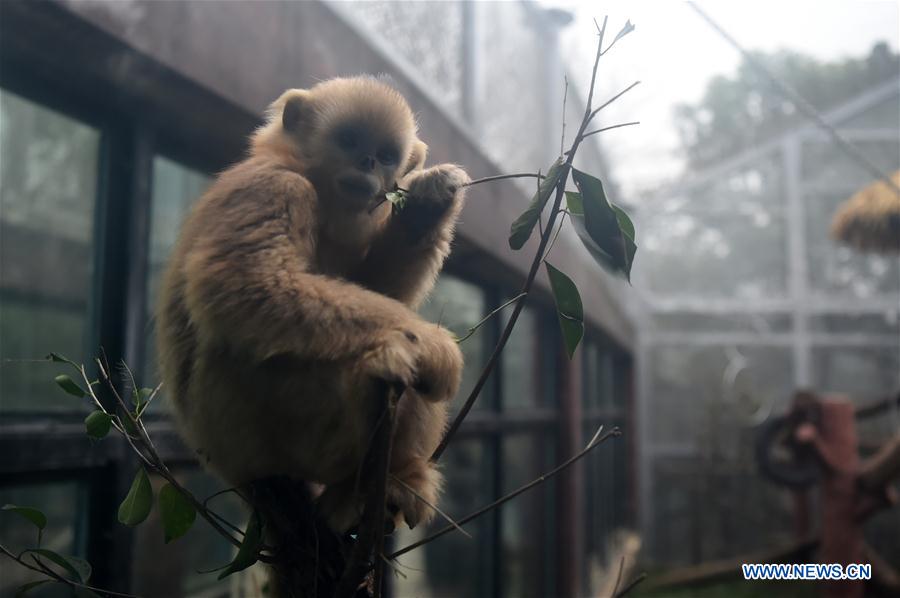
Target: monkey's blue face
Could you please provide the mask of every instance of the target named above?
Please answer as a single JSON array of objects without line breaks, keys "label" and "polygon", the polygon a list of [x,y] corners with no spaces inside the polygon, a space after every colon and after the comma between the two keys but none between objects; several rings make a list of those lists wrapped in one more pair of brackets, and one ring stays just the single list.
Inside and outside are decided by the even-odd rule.
[{"label": "monkey's blue face", "polygon": [[401,161],[401,152],[406,149],[401,141],[364,122],[351,121],[339,124],[328,132],[327,140],[334,167],[334,189],[340,199],[355,208],[363,208],[378,196],[393,187]]}]

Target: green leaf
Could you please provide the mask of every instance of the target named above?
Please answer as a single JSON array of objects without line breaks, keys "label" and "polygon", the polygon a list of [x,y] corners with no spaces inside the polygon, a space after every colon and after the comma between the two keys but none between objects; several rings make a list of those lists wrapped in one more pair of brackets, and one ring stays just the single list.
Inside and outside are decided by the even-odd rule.
[{"label": "green leaf", "polygon": [[584,214],[583,201],[580,193],[576,192],[566,191],[565,194],[567,204],[567,208],[572,215],[578,215],[583,216]]},{"label": "green leaf", "polygon": [[132,391],[132,397],[136,413],[140,413],[153,393],[153,389],[149,388],[141,388],[140,390],[136,389]]},{"label": "green leaf", "polygon": [[44,584],[54,582],[53,580],[49,579],[40,580],[24,584],[18,587],[14,595],[14,598],[20,598],[24,596],[33,589],[34,589]]},{"label": "green leaf", "polygon": [[142,466],[137,472],[130,489],[127,495],[120,505],[118,511],[118,519],[123,525],[133,526],[137,525],[145,520],[151,511],[153,500],[153,494],[151,484],[145,471]]},{"label": "green leaf", "polygon": [[90,579],[92,572],[92,567],[86,560],[71,556],[64,556],[54,551],[48,549],[34,548],[22,552],[35,554],[45,558],[59,566],[71,575],[77,581],[84,583]]},{"label": "green leaf", "polygon": [[605,267],[615,272],[621,272],[630,282],[630,273],[637,247],[634,240],[635,230],[632,222],[625,212],[616,206],[611,205],[607,199],[602,183],[599,179],[576,169],[573,173],[573,179],[579,190],[583,209],[583,219],[573,210],[572,220],[580,237],[593,256]]},{"label": "green leaf", "polygon": [[566,349],[571,359],[584,334],[583,313],[583,305],[577,288],[573,281],[565,274],[547,262],[545,262],[553,296]]},{"label": "green leaf", "polygon": [[44,513],[36,508],[19,506],[12,504],[4,504],[0,510],[14,512],[26,519],[34,525],[40,530],[44,529],[47,523],[46,517]]},{"label": "green leaf", "polygon": [[87,435],[92,438],[98,440],[103,438],[109,433],[112,419],[108,414],[98,410],[91,413],[84,419]]},{"label": "green leaf", "polygon": [[394,190],[396,191],[387,192],[385,195],[386,200],[390,202],[396,210],[400,210],[404,208],[406,204],[408,197],[406,192],[401,190]]},{"label": "green leaf", "polygon": [[263,526],[258,512],[254,511],[251,516],[247,526],[243,540],[234,559],[228,566],[218,577],[219,581],[232,574],[245,569],[251,566],[257,562],[257,555],[263,539]]},{"label": "green leaf", "polygon": [[176,488],[167,482],[160,490],[158,501],[164,532],[164,542],[168,543],[184,535],[192,526],[196,517],[196,510],[193,504]]},{"label": "green leaf", "polygon": [[565,171],[563,167],[562,158],[558,158],[549,168],[545,177],[539,184],[538,190],[532,198],[529,207],[511,225],[509,240],[509,246],[515,250],[521,249],[530,237],[534,228],[538,221],[546,203]]},{"label": "green leaf", "polygon": [[80,398],[86,396],[86,393],[67,375],[63,374],[55,377],[55,381],[63,390],[69,394]]},{"label": "green leaf", "polygon": [[610,203],[610,206],[615,213],[620,230],[633,241],[635,240],[635,230],[634,225],[627,213],[615,204]]},{"label": "green leaf", "polygon": [[74,367],[79,368],[78,364],[64,356],[57,353],[50,353],[44,357],[51,362],[62,363],[66,363],[71,365]]}]

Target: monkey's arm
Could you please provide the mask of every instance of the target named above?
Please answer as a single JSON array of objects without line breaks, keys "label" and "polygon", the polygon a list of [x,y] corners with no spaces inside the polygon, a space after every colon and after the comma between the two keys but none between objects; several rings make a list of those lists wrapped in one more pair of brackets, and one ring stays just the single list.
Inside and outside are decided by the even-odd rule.
[{"label": "monkey's arm", "polygon": [[355,279],[368,288],[393,298],[415,309],[430,291],[450,249],[457,217],[463,206],[464,197],[463,184],[469,180],[466,173],[454,165],[444,165],[415,171],[400,183],[409,191],[406,205],[393,215],[383,234],[373,246]]},{"label": "monkey's arm", "polygon": [[[411,343],[407,337],[421,334],[415,328],[421,320],[398,302],[358,286],[309,272],[315,249],[315,190],[305,178],[288,171],[273,171],[255,175],[252,185],[225,185],[217,200],[201,205],[186,232],[193,236],[182,260],[185,303],[201,341],[212,340],[240,348],[259,360],[286,353],[302,358],[335,360],[356,357],[387,345],[402,349]],[[407,352],[416,352],[414,347],[406,347]]]}]

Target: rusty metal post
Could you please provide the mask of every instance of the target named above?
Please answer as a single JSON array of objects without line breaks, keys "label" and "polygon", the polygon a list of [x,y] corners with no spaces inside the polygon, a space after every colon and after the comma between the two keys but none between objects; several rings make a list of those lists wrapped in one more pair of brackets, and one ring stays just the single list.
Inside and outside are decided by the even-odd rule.
[{"label": "rusty metal post", "polygon": [[[862,530],[857,520],[858,491],[857,478],[859,463],[854,407],[847,398],[829,398],[822,401],[821,420],[817,437],[813,442],[826,465],[822,493],[822,526],[821,563],[838,563],[845,567],[852,563],[863,563],[864,555]],[[831,598],[859,598],[863,596],[864,585],[862,580],[830,580],[824,582],[824,596]]]}]

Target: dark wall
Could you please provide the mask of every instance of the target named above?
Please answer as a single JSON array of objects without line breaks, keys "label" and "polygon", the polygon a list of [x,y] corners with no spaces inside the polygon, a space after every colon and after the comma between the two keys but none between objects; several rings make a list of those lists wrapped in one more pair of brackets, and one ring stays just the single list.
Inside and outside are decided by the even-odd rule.
[{"label": "dark wall", "polygon": [[[5,2],[2,11],[17,11],[35,22],[32,28],[4,34],[1,49],[14,51],[18,44],[43,44],[48,55],[65,53],[83,74],[73,80],[50,59],[41,67],[84,95],[101,88],[100,81],[114,84],[115,94],[105,93],[103,100],[124,111],[144,110],[148,118],[163,121],[174,145],[184,153],[206,152],[214,169],[240,157],[247,134],[255,126],[266,105],[288,87],[309,87],[319,80],[344,74],[389,72],[418,115],[422,138],[430,145],[430,163],[449,161],[463,165],[474,179],[503,172],[481,152],[470,136],[390,60],[375,50],[367,40],[323,3],[266,1],[244,2],[76,2],[61,0],[58,4]],[[491,183],[472,188],[460,225],[460,243],[450,267],[519,286],[532,259],[536,238],[523,251],[511,252],[507,243],[508,225],[521,213],[528,198],[513,183]],[[579,285],[589,319],[625,346],[631,348],[634,332],[592,260],[578,243],[563,237],[554,249],[554,263],[565,270]],[[538,280],[539,291],[547,301],[547,286],[541,275]],[[72,26],[72,13],[83,25]],[[98,36],[97,27],[107,34]]]}]

